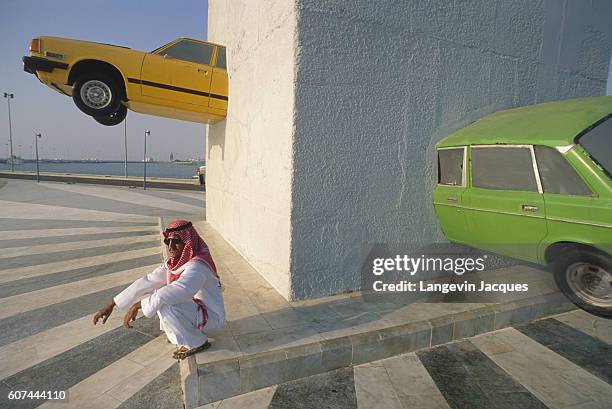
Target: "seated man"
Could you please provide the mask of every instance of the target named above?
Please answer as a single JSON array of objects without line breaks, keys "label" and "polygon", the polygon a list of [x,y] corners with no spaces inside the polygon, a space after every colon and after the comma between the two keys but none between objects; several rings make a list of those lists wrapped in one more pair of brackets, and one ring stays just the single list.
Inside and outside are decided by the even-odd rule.
[{"label": "seated man", "polygon": [[101,318],[104,325],[116,305],[121,309],[129,308],[124,318],[124,326],[131,328],[130,321],[135,321],[139,308],[147,318],[151,318],[157,313],[160,319],[160,326],[170,342],[179,346],[173,354],[174,358],[181,359],[210,347],[206,333],[220,328],[224,325],[225,313],[220,281],[207,245],[188,221],[176,220],[169,224],[164,233],[164,241],[168,248],[169,258],[152,272],[137,280],[107,303],[94,317],[94,326]]}]

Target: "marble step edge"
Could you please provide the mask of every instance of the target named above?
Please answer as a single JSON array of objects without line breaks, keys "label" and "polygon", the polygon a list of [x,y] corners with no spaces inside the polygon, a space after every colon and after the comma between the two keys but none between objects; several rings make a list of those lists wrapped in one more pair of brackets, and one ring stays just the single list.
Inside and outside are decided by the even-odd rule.
[{"label": "marble step edge", "polygon": [[239,357],[214,361],[198,365],[194,356],[180,362],[180,368],[183,397],[186,409],[192,409],[205,404],[285,382],[355,365],[382,359],[508,327],[529,322],[576,308],[562,293],[554,292],[530,298],[492,305],[469,311],[449,314],[431,319],[378,329],[286,348],[243,355]]}]

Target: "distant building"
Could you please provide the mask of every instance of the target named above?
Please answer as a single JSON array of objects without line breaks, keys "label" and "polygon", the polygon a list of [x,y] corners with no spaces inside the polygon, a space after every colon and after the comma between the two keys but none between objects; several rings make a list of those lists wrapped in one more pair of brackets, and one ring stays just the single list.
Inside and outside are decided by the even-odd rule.
[{"label": "distant building", "polygon": [[173,153],[171,152],[170,154],[169,161],[172,162],[174,161]]}]

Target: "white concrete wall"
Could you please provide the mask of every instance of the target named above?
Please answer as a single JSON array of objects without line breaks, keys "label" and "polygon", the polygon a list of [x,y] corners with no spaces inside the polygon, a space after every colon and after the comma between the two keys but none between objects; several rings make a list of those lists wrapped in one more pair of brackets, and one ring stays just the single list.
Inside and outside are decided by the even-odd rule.
[{"label": "white concrete wall", "polygon": [[606,87],[606,95],[612,95],[612,59],[610,59],[610,68],[608,68],[608,84]]},{"label": "white concrete wall", "polygon": [[612,44],[612,1],[606,0],[276,0],[211,0],[209,4],[209,38],[228,45],[230,73],[230,108],[225,124],[209,128],[207,218],[284,296],[294,299],[313,297],[358,289],[362,265],[373,246],[419,241],[425,243],[442,240],[429,196],[435,181],[434,144],[451,131],[495,110],[555,99],[604,94]]},{"label": "white concrete wall", "polygon": [[549,100],[605,93],[608,64],[612,47],[612,1],[606,0],[466,0],[462,1],[432,0],[386,1],[304,0],[300,2],[294,147],[292,234],[292,295],[296,298],[314,297],[359,288],[363,261],[373,247],[418,241],[424,244],[442,239],[432,206],[430,193],[435,183],[434,144],[447,133],[495,110]]},{"label": "white concrete wall", "polygon": [[293,1],[210,0],[209,5],[208,40],[227,45],[228,72],[230,80],[228,117],[222,123],[209,127],[207,141],[207,219],[281,294],[288,296],[290,287],[289,274],[290,217],[294,88],[296,10]]}]

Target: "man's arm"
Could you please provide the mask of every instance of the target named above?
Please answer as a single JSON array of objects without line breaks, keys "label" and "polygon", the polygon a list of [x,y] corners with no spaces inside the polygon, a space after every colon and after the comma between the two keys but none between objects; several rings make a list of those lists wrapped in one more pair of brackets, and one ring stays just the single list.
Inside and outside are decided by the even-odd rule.
[{"label": "man's arm", "polygon": [[141,300],[141,308],[144,315],[151,318],[163,305],[172,305],[190,301],[195,294],[203,287],[207,276],[202,269],[206,267],[200,263],[193,263],[182,272],[178,280],[155,291],[148,297]]},{"label": "man's arm", "polygon": [[164,264],[162,264],[152,272],[137,280],[107,303],[104,307],[97,311],[93,319],[94,325],[97,324],[98,320],[103,319],[102,324],[105,324],[112,312],[114,307],[117,306],[121,309],[124,309],[135,303],[136,300],[144,295],[164,286],[166,283],[166,270]]},{"label": "man's arm", "polygon": [[166,267],[162,264],[152,272],[137,280],[119,294],[115,296],[113,300],[116,306],[120,309],[125,309],[129,307],[144,295],[162,287],[166,285]]}]

